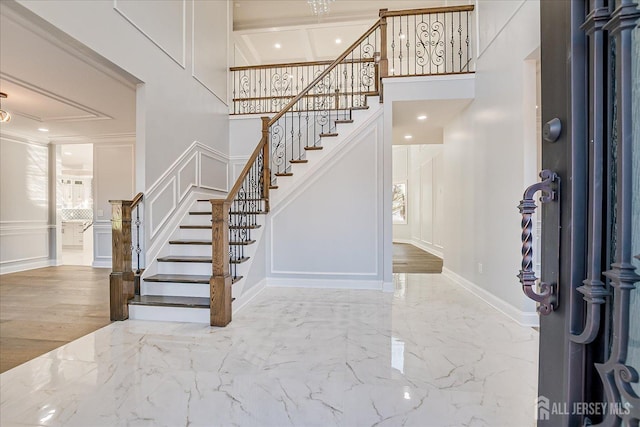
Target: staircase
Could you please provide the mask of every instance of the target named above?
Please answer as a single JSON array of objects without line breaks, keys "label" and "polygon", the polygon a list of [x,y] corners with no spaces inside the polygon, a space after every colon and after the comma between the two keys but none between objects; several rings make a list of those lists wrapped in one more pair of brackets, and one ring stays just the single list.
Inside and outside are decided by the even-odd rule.
[{"label": "staircase", "polygon": [[[213,326],[225,326],[230,322],[234,297],[243,298],[233,285],[243,280],[256,256],[256,244],[261,237],[271,205],[278,198],[277,194],[291,189],[307,177],[310,163],[318,162],[337,146],[348,140],[347,135],[356,131],[358,120],[362,120],[374,102],[380,108],[383,78],[391,76],[421,76],[472,72],[469,34],[472,6],[394,11],[381,10],[379,20],[337,58],[322,70],[315,69],[318,64],[290,64],[282,68],[282,76],[265,83],[258,77],[255,81],[275,92],[264,95],[251,86],[251,75],[259,77],[258,67],[241,67],[230,71],[248,74],[234,76],[234,114],[265,112],[276,113],[272,118],[262,117],[262,137],[226,199],[197,200],[159,256],[143,274],[139,292],[134,292],[131,268],[131,254],[120,254],[115,247],[130,247],[131,201],[118,201],[121,212],[114,209],[114,243],[114,270],[111,276],[111,303],[112,321],[126,318],[209,323]],[[306,67],[313,70],[310,83],[308,72],[299,70]],[[413,19],[414,29],[408,30],[409,16]],[[303,88],[297,93],[293,93],[294,86]],[[271,73],[279,66],[271,65]]]},{"label": "staircase", "polygon": [[[129,319],[210,323],[210,284],[213,258],[212,253],[212,205],[210,199],[198,199],[179,227],[178,237],[168,240],[168,254],[156,258],[157,274],[143,276],[140,288],[140,295],[135,295],[129,302]],[[255,245],[261,237],[268,204],[268,199],[258,196],[243,198],[229,209],[229,260],[232,285],[241,281],[248,270],[255,255]],[[338,112],[341,118],[334,118],[329,132],[319,134],[314,144],[303,147],[281,172],[274,172],[269,190],[277,192],[279,188],[289,188],[298,169],[306,168],[312,162],[320,161],[327,151],[332,149],[344,126],[347,133],[352,131],[353,124],[367,116],[368,104]],[[366,102],[379,103],[378,96],[370,96]],[[270,198],[275,198],[276,194],[271,194]]]}]

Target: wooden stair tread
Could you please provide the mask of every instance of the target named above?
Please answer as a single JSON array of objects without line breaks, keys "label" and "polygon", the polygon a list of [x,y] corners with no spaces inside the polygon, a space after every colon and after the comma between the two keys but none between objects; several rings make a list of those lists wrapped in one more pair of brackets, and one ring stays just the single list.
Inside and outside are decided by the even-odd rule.
[{"label": "wooden stair tread", "polygon": [[245,246],[250,245],[256,242],[255,240],[248,240],[244,241],[229,241],[229,245],[232,246]]},{"label": "wooden stair tread", "polygon": [[211,211],[190,211],[189,214],[192,215],[211,215]]},{"label": "wooden stair tread", "polygon": [[368,105],[366,106],[351,107],[348,109],[353,110],[364,110],[369,109],[369,106]]},{"label": "wooden stair tread", "polygon": [[290,163],[295,164],[307,163],[309,161],[305,159],[294,159],[289,161]]},{"label": "wooden stair tread", "polygon": [[210,299],[205,297],[168,296],[158,295],[136,295],[133,299],[129,300],[129,304],[134,305],[159,306],[176,307],[201,308],[210,309]]},{"label": "wooden stair tread", "polygon": [[307,150],[321,150],[324,148],[321,146],[305,146],[304,149]]},{"label": "wooden stair tread", "polygon": [[211,276],[209,275],[197,275],[175,274],[157,274],[152,276],[146,277],[142,280],[149,282],[159,282],[182,283],[209,284]]},{"label": "wooden stair tread", "polygon": [[233,284],[243,279],[243,276],[237,276],[232,278],[232,284]]},{"label": "wooden stair tread", "polygon": [[173,240],[169,241],[169,244],[173,244],[192,245],[211,245],[212,241],[211,240],[189,239],[180,239],[176,240]]},{"label": "wooden stair tread", "polygon": [[213,227],[210,225],[181,225],[180,228],[183,229],[210,229]]},{"label": "wooden stair tread", "polygon": [[279,173],[275,173],[275,176],[282,177],[293,176],[293,173],[289,172],[277,172]]},{"label": "wooden stair tread", "polygon": [[231,258],[230,261],[231,264],[240,264],[245,262],[249,260],[251,258],[249,257],[241,257],[239,258]]},{"label": "wooden stair tread", "polygon": [[335,123],[338,124],[349,124],[355,122],[351,119],[338,119],[340,120],[335,120]]},{"label": "wooden stair tread", "polygon": [[280,188],[277,186],[271,185],[270,184],[269,189],[276,189]]},{"label": "wooden stair tread", "polygon": [[200,256],[166,256],[164,257],[157,258],[157,262],[175,262],[196,263],[212,263],[212,257]]},{"label": "wooden stair tread", "polygon": [[337,137],[338,135],[338,133],[334,133],[336,132],[332,133],[323,133],[319,135],[321,138],[324,137]]}]

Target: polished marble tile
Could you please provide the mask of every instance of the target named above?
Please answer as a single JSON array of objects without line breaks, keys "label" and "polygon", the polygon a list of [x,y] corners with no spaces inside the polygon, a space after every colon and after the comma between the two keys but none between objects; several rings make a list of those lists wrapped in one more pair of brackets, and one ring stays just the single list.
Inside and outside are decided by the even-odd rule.
[{"label": "polished marble tile", "polygon": [[374,291],[267,288],[225,328],[211,328],[205,325],[139,321],[117,322],[0,375],[0,425],[89,426],[331,426],[533,426],[533,404],[536,394],[537,370],[537,331],[516,324],[440,275],[397,275],[394,295]]}]

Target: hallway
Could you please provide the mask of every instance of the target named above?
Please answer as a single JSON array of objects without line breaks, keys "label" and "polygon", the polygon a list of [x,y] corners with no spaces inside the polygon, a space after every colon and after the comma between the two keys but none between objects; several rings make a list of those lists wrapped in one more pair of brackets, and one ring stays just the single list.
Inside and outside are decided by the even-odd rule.
[{"label": "hallway", "polygon": [[411,244],[399,243],[393,242],[393,273],[442,273],[443,261],[442,259]]},{"label": "hallway", "polygon": [[373,291],[267,288],[236,316],[228,328],[220,329],[204,325],[138,321],[116,322],[0,376],[1,425],[104,426],[127,425],[177,426],[231,425],[280,426],[286,425],[393,426],[532,426],[537,384],[537,331],[520,326],[440,275],[396,274],[394,294]]}]

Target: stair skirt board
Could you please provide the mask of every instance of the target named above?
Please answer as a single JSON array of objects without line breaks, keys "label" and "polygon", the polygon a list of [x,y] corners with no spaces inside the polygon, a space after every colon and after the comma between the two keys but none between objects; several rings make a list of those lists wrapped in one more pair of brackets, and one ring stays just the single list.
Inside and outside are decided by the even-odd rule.
[{"label": "stair skirt board", "polygon": [[180,322],[197,323],[210,324],[210,310],[206,308],[178,307],[164,306],[134,305],[129,305],[129,318],[137,320],[167,321],[172,322]]}]

